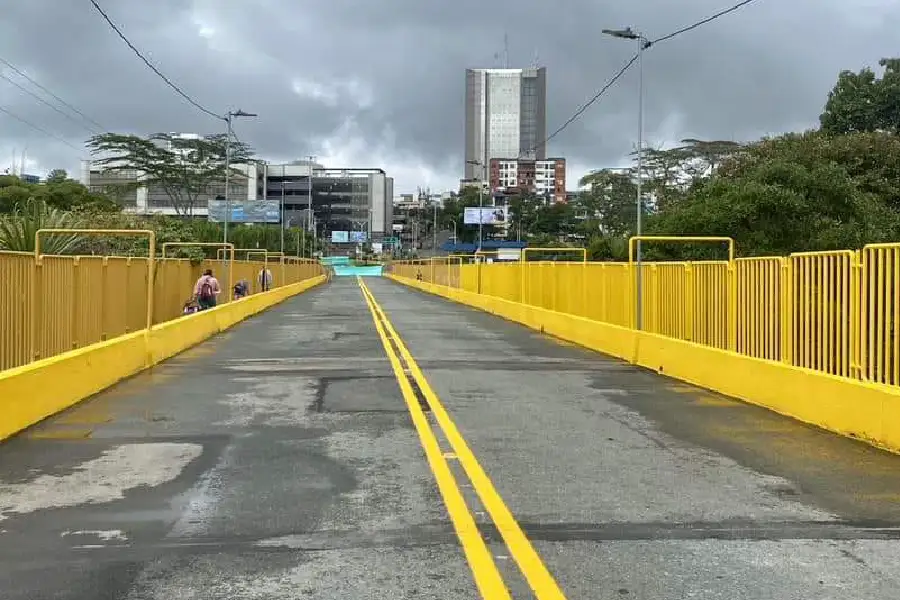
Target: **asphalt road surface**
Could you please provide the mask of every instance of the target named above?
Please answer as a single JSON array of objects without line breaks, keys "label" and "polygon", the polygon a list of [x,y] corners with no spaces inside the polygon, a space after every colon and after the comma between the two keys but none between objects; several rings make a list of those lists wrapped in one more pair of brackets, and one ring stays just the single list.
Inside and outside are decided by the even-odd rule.
[{"label": "asphalt road surface", "polygon": [[485,314],[378,279],[343,278],[301,295],[0,445],[0,599],[409,599],[553,598],[897,600],[900,591],[900,458],[750,406],[693,388],[555,340]]}]

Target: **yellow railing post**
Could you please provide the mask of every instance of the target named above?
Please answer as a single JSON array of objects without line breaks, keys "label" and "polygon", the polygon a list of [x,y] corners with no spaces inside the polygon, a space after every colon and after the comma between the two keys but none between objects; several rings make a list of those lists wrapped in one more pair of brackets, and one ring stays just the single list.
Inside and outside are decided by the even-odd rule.
[{"label": "yellow railing post", "polygon": [[41,352],[39,324],[42,318],[43,304],[42,300],[43,276],[42,261],[40,256],[35,256],[33,260],[33,270],[31,292],[31,303],[32,309],[30,313],[30,360],[38,360]]},{"label": "yellow railing post", "polygon": [[104,256],[101,261],[101,300],[100,313],[101,317],[100,330],[100,334],[101,340],[108,340],[107,330],[108,332],[108,310],[106,310],[105,301],[109,294],[108,275],[108,257]]},{"label": "yellow railing post", "polygon": [[72,287],[72,294],[71,329],[71,348],[75,350],[78,346],[78,332],[79,310],[80,306],[79,299],[79,289],[80,285],[79,278],[79,271],[80,257],[74,256],[72,266],[73,270]]},{"label": "yellow railing post", "polygon": [[728,311],[728,349],[733,352],[737,352],[737,274],[735,266],[733,247],[729,254],[729,259],[727,267],[728,295],[727,301]]},{"label": "yellow railing post", "polygon": [[688,262],[685,267],[685,309],[684,336],[687,341],[693,341],[693,326],[695,309],[694,302],[694,287],[693,266],[691,262]]},{"label": "yellow railing post", "polygon": [[781,327],[780,344],[781,362],[788,364],[793,363],[793,355],[794,299],[793,272],[790,260],[780,258],[781,295],[780,308],[781,313],[780,318]]},{"label": "yellow railing post", "polygon": [[851,357],[850,373],[853,378],[864,379],[864,366],[862,356],[862,326],[865,321],[865,312],[861,308],[866,303],[866,287],[863,283],[864,268],[860,259],[862,252],[854,251],[852,259],[852,273],[850,291],[850,309],[851,315],[850,319]]}]

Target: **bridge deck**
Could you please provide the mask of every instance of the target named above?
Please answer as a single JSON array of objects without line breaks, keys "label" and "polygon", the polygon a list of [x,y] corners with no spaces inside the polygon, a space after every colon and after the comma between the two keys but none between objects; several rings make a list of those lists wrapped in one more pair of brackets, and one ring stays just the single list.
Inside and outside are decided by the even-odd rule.
[{"label": "bridge deck", "polygon": [[[900,575],[900,458],[556,341],[490,316],[375,278],[365,282],[400,339],[384,334],[394,353],[404,344],[425,376],[403,394],[362,291],[354,279],[346,278],[306,293],[17,437],[0,448],[0,596],[5,599],[475,598],[495,567],[513,598],[553,598],[553,579],[567,598],[631,597],[645,599],[897,598]],[[411,415],[421,408],[441,452],[427,461]],[[466,518],[476,521],[489,551],[479,558],[477,536],[465,535]],[[469,510],[444,507],[448,484],[464,498]],[[521,572],[517,565],[531,548],[541,557]],[[432,466],[447,465],[439,492]],[[471,476],[479,465],[490,480]],[[441,406],[454,427],[440,421]],[[504,507],[516,522],[502,521]],[[453,524],[465,531],[461,544]],[[426,402],[431,391],[440,407]]]}]

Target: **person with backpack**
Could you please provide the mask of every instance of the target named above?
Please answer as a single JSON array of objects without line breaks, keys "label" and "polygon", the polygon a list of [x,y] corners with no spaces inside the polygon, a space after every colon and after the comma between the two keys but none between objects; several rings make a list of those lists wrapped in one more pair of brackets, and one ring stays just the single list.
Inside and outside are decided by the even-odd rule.
[{"label": "person with backpack", "polygon": [[215,307],[217,303],[217,297],[220,292],[219,281],[214,277],[211,269],[207,269],[197,281],[194,287],[194,295],[200,307],[200,311]]}]

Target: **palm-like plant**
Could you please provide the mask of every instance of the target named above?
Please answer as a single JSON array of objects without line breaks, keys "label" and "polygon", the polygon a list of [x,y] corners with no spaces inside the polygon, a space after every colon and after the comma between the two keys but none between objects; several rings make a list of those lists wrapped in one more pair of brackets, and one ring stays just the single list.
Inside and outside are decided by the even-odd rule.
[{"label": "palm-like plant", "polygon": [[[44,203],[33,198],[27,201],[24,207],[16,207],[13,212],[6,215],[0,215],[0,250],[11,251],[34,252],[35,232],[40,229],[74,229],[82,226],[81,220],[74,215],[48,206]],[[77,235],[52,235],[42,239],[42,254],[62,254],[71,253],[78,245],[80,240]]]}]

